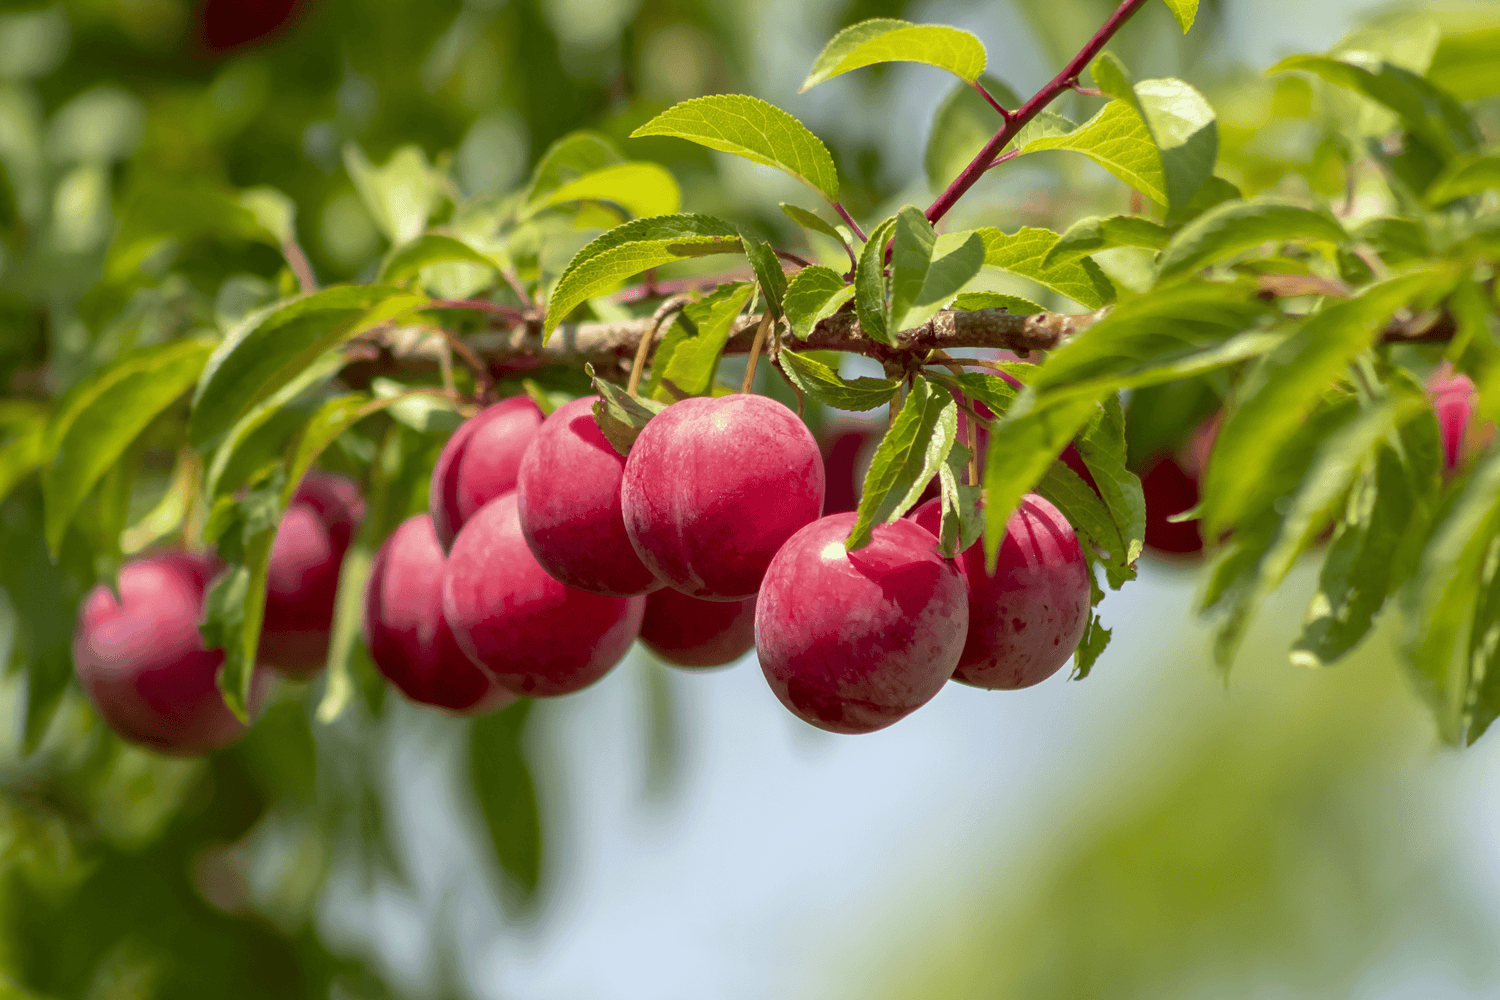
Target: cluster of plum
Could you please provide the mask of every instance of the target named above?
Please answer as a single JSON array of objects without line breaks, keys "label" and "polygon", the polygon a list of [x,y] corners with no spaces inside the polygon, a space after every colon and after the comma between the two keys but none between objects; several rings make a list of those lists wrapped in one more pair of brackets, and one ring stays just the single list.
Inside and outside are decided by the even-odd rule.
[{"label": "cluster of plum", "polygon": [[[950,679],[993,690],[1026,687],[1053,675],[1072,655],[1090,612],[1088,571],[1079,542],[1063,516],[1043,498],[1029,495],[1010,518],[995,574],[986,574],[979,544],[949,562],[938,554],[939,500],[923,502],[904,520],[874,528],[871,544],[850,553],[843,543],[855,520],[857,466],[869,432],[845,429],[828,437],[823,454],[806,426],[784,406],[763,396],[743,395],[682,400],[651,419],[625,457],[599,431],[591,396],[569,402],[547,417],[525,396],[504,400],[466,421],[448,441],[433,472],[428,513],[410,517],[391,534],[374,559],[365,595],[362,633],[373,662],[412,701],[468,715],[496,710],[520,696],[549,697],[581,690],[613,668],[637,638],[665,662],[689,669],[725,665],[755,647],[772,691],[796,715],[827,730],[855,734],[887,726],[925,703]],[[224,653],[206,649],[199,631],[204,595],[220,566],[211,556],[164,550],[132,561],[119,575],[121,601],[101,585],[84,602],[75,639],[76,674],[107,723],[129,740],[172,754],[198,754],[226,745],[244,729],[224,705],[214,680]],[[316,471],[301,483],[273,547],[258,665],[297,680],[311,677],[326,661],[341,564],[365,513],[354,482]],[[1190,506],[1218,424],[1213,418],[1178,453],[1153,457],[1141,472],[1148,508],[1147,545],[1178,554],[1202,549],[1195,525],[1171,524],[1165,515]],[[1475,431],[1475,391],[1467,378],[1444,371],[1429,384],[1451,474],[1494,433],[1492,426]],[[1071,446],[1061,457],[1086,480],[1089,472]],[[263,693],[268,674],[257,669],[252,703]]]},{"label": "cluster of plum", "polygon": [[[403,521],[376,553],[365,593],[363,635],[375,665],[411,700],[467,715],[493,711],[519,697],[551,697],[581,690],[610,670],[638,638],[663,661],[689,669],[725,665],[755,647],[772,690],[797,716],[836,733],[868,732],[890,724],[931,699],[949,678],[988,688],[1022,688],[1054,674],[1076,648],[1088,615],[1088,576],[1080,545],[1062,514],[1040,497],[1029,497],[1012,516],[996,574],[985,574],[979,545],[950,562],[937,554],[938,501],[922,504],[905,520],[875,528],[871,544],[849,553],[843,545],[856,516],[849,510],[824,515],[826,468],[807,426],[782,404],[759,395],[683,400],[650,420],[626,459],[602,435],[587,396],[545,417],[525,396],[499,402],[465,422],[448,441],[433,471],[428,512]],[[214,686],[223,651],[205,649],[199,630],[204,595],[219,567],[211,556],[166,550],[134,560],[120,573],[120,602],[101,585],[85,601],[75,639],[76,675],[106,721],[123,737],[164,752],[197,755],[227,744],[242,732]],[[304,680],[324,664],[342,559],[365,512],[354,483],[314,471],[301,483],[273,547],[258,666]],[[253,704],[265,688],[266,672],[257,669]]]}]

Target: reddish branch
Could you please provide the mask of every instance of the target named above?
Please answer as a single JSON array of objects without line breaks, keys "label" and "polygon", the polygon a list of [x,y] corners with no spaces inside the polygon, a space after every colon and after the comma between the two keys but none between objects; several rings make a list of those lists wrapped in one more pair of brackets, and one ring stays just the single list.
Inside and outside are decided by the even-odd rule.
[{"label": "reddish branch", "polygon": [[1126,0],[1053,80],[1039,91],[1017,111],[1008,114],[1003,111],[1004,123],[964,170],[932,204],[925,215],[934,223],[941,219],[953,206],[980,178],[1007,144],[1042,110],[1060,95],[1076,86],[1080,75],[1125,22],[1145,4],[1146,0]]}]

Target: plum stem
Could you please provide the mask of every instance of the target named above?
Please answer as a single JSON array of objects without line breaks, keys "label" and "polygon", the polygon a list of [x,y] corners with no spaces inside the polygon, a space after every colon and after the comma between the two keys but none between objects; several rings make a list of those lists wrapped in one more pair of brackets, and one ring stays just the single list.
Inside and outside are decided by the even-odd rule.
[{"label": "plum stem", "polygon": [[751,393],[759,356],[764,347],[770,327],[774,321],[773,315],[768,309],[763,315],[757,329],[751,346],[745,376],[743,380],[740,392],[746,394]]},{"label": "plum stem", "polygon": [[637,396],[647,356],[661,326],[667,317],[681,310],[690,301],[687,295],[677,295],[662,303],[653,315],[650,328],[641,339],[636,350],[627,386],[628,395],[633,397]]}]

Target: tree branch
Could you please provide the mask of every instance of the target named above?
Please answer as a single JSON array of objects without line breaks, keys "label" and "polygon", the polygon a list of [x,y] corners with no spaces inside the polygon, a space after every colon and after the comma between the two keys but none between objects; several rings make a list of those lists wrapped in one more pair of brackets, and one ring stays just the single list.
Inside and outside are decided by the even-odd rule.
[{"label": "tree branch", "polygon": [[1053,80],[1039,91],[1021,108],[1006,117],[1003,125],[964,170],[932,204],[927,211],[927,218],[934,223],[940,220],[979,179],[1012,138],[1044,108],[1059,96],[1076,85],[1078,77],[1125,22],[1143,6],[1146,0],[1126,0]]}]

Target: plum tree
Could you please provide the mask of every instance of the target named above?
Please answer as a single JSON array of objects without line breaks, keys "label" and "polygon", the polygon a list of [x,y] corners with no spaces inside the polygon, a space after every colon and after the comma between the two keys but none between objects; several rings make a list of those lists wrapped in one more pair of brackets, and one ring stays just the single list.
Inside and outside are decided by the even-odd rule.
[{"label": "plum tree", "polygon": [[671,588],[664,588],[648,595],[640,632],[641,642],[662,660],[675,666],[690,668],[709,668],[732,663],[754,646],[755,597],[739,602],[707,601],[687,596]]},{"label": "plum tree", "polygon": [[739,394],[718,398],[690,398],[674,404],[650,420],[629,452],[621,488],[623,515],[628,536],[642,560],[659,579],[692,597],[741,601],[755,595],[771,558],[789,537],[821,514],[825,489],[824,468],[816,442],[806,425],[782,404],[762,396]]},{"label": "plum tree", "polygon": [[246,730],[227,707],[214,679],[224,657],[223,650],[208,650],[199,631],[205,588],[218,567],[212,558],[180,552],[161,552],[134,560],[124,567],[119,575],[120,602],[105,585],[96,586],[83,602],[73,646],[75,672],[101,718],[123,739],[172,756],[195,756],[229,745]]},{"label": "plum tree", "polygon": [[462,424],[445,445],[433,470],[429,498],[429,506],[437,536],[445,551],[449,549],[462,525],[488,502],[514,489],[523,455],[542,422],[542,412],[528,396],[516,396],[492,405]]},{"label": "plum tree", "polygon": [[959,568],[938,554],[936,536],[908,519],[874,527],[870,544],[851,552],[844,546],[857,515],[846,513],[824,517],[793,534],[772,560],[760,592],[755,620],[755,641],[764,675],[785,707],[814,726],[838,733],[867,733],[890,725],[928,702],[952,676],[964,649],[969,620],[967,588]]},{"label": "plum tree", "polygon": [[270,558],[264,623],[258,648],[258,661],[293,679],[305,679],[323,668],[326,661],[342,563],[366,508],[356,483],[344,476],[314,471],[305,476],[282,520]]},{"label": "plum tree", "polygon": [[531,697],[549,697],[571,693],[594,683],[620,660],[637,637],[645,607],[645,597],[607,597],[570,588],[551,577],[532,556],[520,527],[516,494],[510,492],[487,503],[463,526],[450,551],[443,581],[443,613],[462,651],[507,689]]},{"label": "plum tree", "polygon": [[[983,545],[978,543],[960,554],[957,561],[968,585],[969,613],[967,637],[953,679],[986,689],[1020,689],[1042,682],[1062,667],[1074,653],[1089,621],[1090,597],[1089,570],[1074,530],[1059,510],[1041,496],[1027,495],[1008,519],[994,574],[986,571]],[[941,501],[932,501],[910,514],[915,523],[935,533],[941,522]]]},{"label": "plum tree", "polygon": [[621,488],[625,459],[604,437],[591,411],[597,396],[586,396],[566,404],[547,417],[523,456],[517,479],[517,501],[521,528],[533,556],[552,577],[573,588],[609,596],[633,596],[658,589],[664,585],[644,564],[627,535],[622,513]]},{"label": "plum tree", "polygon": [[474,716],[496,710],[514,701],[516,697],[475,664],[461,651],[443,614],[442,591],[446,560],[428,514],[409,516],[386,540],[373,560],[365,594],[362,624],[364,641],[378,670],[412,701]]}]

